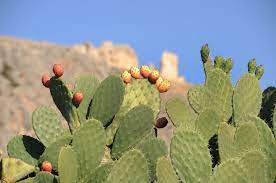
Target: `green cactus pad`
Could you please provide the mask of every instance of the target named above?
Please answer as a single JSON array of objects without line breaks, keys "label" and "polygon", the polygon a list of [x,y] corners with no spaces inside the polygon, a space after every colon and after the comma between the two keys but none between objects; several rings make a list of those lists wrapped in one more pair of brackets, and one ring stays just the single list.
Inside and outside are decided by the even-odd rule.
[{"label": "green cactus pad", "polygon": [[206,85],[205,96],[204,100],[208,100],[210,102],[204,102],[205,106],[203,107],[206,108],[212,107],[215,111],[221,118],[225,122],[229,120],[232,115],[232,100],[233,90],[231,82],[230,77],[220,69],[214,69],[209,75],[206,80],[205,87]]},{"label": "green cactus pad", "polygon": [[93,118],[98,120],[102,122],[105,127],[112,119],[118,111],[122,103],[124,96],[124,86],[123,82],[119,77],[115,76],[110,76],[103,81],[101,83],[97,89],[93,98],[92,105],[89,112],[89,118]]},{"label": "green cactus pad", "polygon": [[99,80],[96,77],[92,76],[81,76],[76,79],[74,90],[74,94],[76,92],[81,92],[83,95],[83,99],[81,103],[78,107],[77,109],[80,122],[84,122],[87,119],[88,115],[88,110],[91,104],[91,99],[92,99],[99,84]]},{"label": "green cactus pad", "polygon": [[38,160],[39,158],[42,154],[45,148],[41,142],[40,142],[36,139],[32,137],[23,135],[18,135],[8,142],[7,149],[9,157],[20,159],[28,164],[36,166],[38,164]]},{"label": "green cactus pad", "polygon": [[208,142],[210,138],[216,134],[217,134],[218,129],[220,122],[221,124],[221,119],[216,112],[212,109],[207,109],[200,113],[195,122],[196,129]]},{"label": "green cactus pad", "polygon": [[229,159],[235,156],[237,151],[234,145],[234,138],[236,130],[236,128],[226,123],[221,123],[218,130],[218,137],[219,153],[221,162],[224,162]]},{"label": "green cactus pad", "polygon": [[199,113],[203,111],[204,110],[204,106],[206,106],[205,102],[208,103],[208,100],[205,99],[205,88],[204,86],[196,85],[189,89],[188,94],[188,100],[191,106],[194,110],[195,112]]},{"label": "green cactus pad", "polygon": [[246,172],[247,182],[254,183],[269,183],[268,178],[266,166],[267,160],[263,152],[261,151],[249,151],[240,159],[240,163]]},{"label": "green cactus pad", "polygon": [[158,158],[162,157],[163,156],[167,156],[168,152],[167,147],[164,141],[160,139],[154,138],[153,139],[149,139],[138,145],[137,149],[141,151],[145,156],[149,164],[149,168],[150,182],[151,182],[156,179],[156,165]]},{"label": "green cactus pad", "polygon": [[111,154],[113,158],[117,159],[126,151],[134,147],[145,138],[151,134],[153,134],[151,132],[153,121],[153,114],[152,109],[144,105],[140,105],[136,107],[135,107],[127,113],[125,117],[121,123],[119,128],[116,134],[112,148]]},{"label": "green cactus pad", "polygon": [[260,140],[258,131],[254,123],[243,123],[236,131],[234,138],[234,142],[236,147],[239,152],[239,154],[246,152],[250,151],[248,150],[260,149]]},{"label": "green cactus pad", "polygon": [[53,170],[57,171],[58,169],[58,160],[60,151],[62,147],[67,145],[71,143],[72,139],[72,136],[68,135],[67,136],[63,136],[58,139],[50,145],[47,147],[42,155],[39,159],[39,164],[41,164],[45,161],[47,161],[51,163],[53,167]]},{"label": "green cactus pad", "polygon": [[99,165],[102,159],[104,154],[105,144],[105,134],[103,126],[101,122],[95,119],[91,119],[83,123],[81,127],[77,129],[73,137],[73,141],[72,144],[73,148],[76,153],[79,162],[80,168],[79,174],[79,178],[82,178],[86,176],[87,172],[92,171]]},{"label": "green cactus pad", "polygon": [[[156,85],[151,84],[147,79],[140,79],[136,80],[133,80],[130,84],[126,85],[125,86],[125,92],[124,99],[119,111],[118,112],[110,125],[106,128],[107,134],[107,145],[108,145],[112,144],[115,135],[120,123],[128,112],[134,107],[143,104],[141,105],[146,105],[150,107],[152,109],[153,113],[154,119],[156,119],[160,109],[160,96],[158,91],[155,86]],[[154,120],[153,123],[155,122]]]},{"label": "green cactus pad", "polygon": [[176,131],[172,139],[171,145],[171,149],[170,154],[173,166],[181,180],[187,182],[194,182],[192,183],[201,182],[208,182],[209,177],[212,171],[212,165],[211,158],[208,147],[208,144],[204,138],[199,134],[195,132],[191,131],[186,131],[181,129]]},{"label": "green cactus pad", "polygon": [[105,183],[130,183],[128,182],[135,183],[148,183],[149,177],[147,161],[145,157],[141,151],[137,150],[130,150],[124,154],[112,168],[110,173]]},{"label": "green cactus pad", "polygon": [[240,125],[240,123],[244,122],[243,118],[244,118],[248,115],[252,115],[256,116],[259,114],[261,107],[262,97],[262,93],[258,79],[253,75],[248,73],[241,77],[236,86],[234,91],[233,100],[234,116],[234,120],[237,125]]},{"label": "green cactus pad", "polygon": [[166,103],[166,110],[168,115],[172,122],[173,122],[174,126],[178,127],[181,125],[191,129],[194,129],[194,119],[196,118],[196,114],[194,112],[187,103],[183,102],[178,98],[173,98]]},{"label": "green cactus pad", "polygon": [[56,140],[64,131],[61,122],[57,113],[50,107],[43,106],[38,108],[33,112],[32,117],[32,122],[33,128],[36,134],[36,135],[40,140],[46,147],[48,146]]},{"label": "green cactus pad", "polygon": [[58,183],[58,178],[52,174],[47,172],[39,172],[35,177],[33,183]]},{"label": "green cactus pad", "polygon": [[13,158],[3,158],[2,161],[2,169],[1,178],[1,182],[6,183],[12,183],[17,181],[32,173],[36,171],[36,167],[32,165],[30,165],[21,160]]},{"label": "green cactus pad", "polygon": [[210,54],[210,50],[208,46],[208,44],[206,44],[202,46],[200,53],[201,53],[201,57],[203,64],[206,77],[208,76],[209,72],[211,72],[214,67],[212,63],[211,59],[209,55]]},{"label": "green cactus pad", "polygon": [[76,155],[72,148],[69,146],[65,147],[62,147],[60,151],[58,162],[58,166],[59,178],[60,183],[75,183],[77,182],[78,174],[78,164]]},{"label": "green cactus pad", "polygon": [[71,130],[73,131],[77,128],[78,128],[80,124],[79,123],[77,114],[77,110],[75,106],[73,105],[72,100],[72,94],[66,86],[61,80],[54,77],[52,79],[51,77],[50,87],[50,91],[54,102],[61,113],[68,123]]},{"label": "green cactus pad", "polygon": [[34,177],[29,177],[29,178],[16,182],[18,183],[33,183],[34,181]]},{"label": "green cactus pad", "polygon": [[245,176],[246,174],[243,169],[242,165],[239,164],[239,159],[230,159],[222,163],[217,167],[214,169],[214,173],[211,177],[209,182],[212,183],[222,183],[231,181],[231,183],[248,183],[248,182]]},{"label": "green cactus pad", "polygon": [[110,172],[112,167],[113,167],[114,163],[112,162],[110,163],[108,163],[100,165],[94,172],[89,172],[86,176],[86,177],[81,180],[81,183],[86,183],[90,182],[97,183],[105,183]]},{"label": "green cactus pad", "polygon": [[156,167],[156,171],[157,183],[179,183],[178,177],[177,176],[169,160],[166,157],[162,157],[158,159]]}]

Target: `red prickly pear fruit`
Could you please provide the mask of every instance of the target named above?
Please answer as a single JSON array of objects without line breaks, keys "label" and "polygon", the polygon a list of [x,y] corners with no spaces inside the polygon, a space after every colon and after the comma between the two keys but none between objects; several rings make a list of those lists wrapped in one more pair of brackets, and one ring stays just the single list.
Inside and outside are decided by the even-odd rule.
[{"label": "red prickly pear fruit", "polygon": [[148,66],[144,65],[140,68],[140,72],[141,74],[144,78],[148,78],[150,76],[151,72],[151,70]]},{"label": "red prickly pear fruit", "polygon": [[170,86],[170,82],[167,80],[163,80],[165,81],[161,82],[158,88],[159,92],[162,93],[167,92],[169,90]]},{"label": "red prickly pear fruit", "polygon": [[165,118],[167,117],[162,117],[158,119],[155,125],[157,128],[162,128],[166,127],[166,126],[168,122],[169,121]]},{"label": "red prickly pear fruit", "polygon": [[73,103],[77,108],[79,106],[83,99],[83,94],[80,92],[76,92],[75,94],[74,92],[73,99]]},{"label": "red prickly pear fruit", "polygon": [[150,82],[155,83],[160,76],[160,74],[158,70],[157,69],[153,69],[149,77]]},{"label": "red prickly pear fruit", "polygon": [[64,72],[64,70],[61,64],[54,64],[53,67],[53,71],[56,77],[58,77],[58,78],[62,76]]},{"label": "red prickly pear fruit", "polygon": [[158,88],[164,80],[162,79],[164,78],[160,77],[156,80],[156,87]]},{"label": "red prickly pear fruit", "polygon": [[133,66],[133,67],[130,68],[130,73],[133,78],[138,79],[141,77],[139,68]]},{"label": "red prickly pear fruit", "polygon": [[42,164],[41,168],[42,170],[43,171],[51,173],[53,168],[51,163],[47,161],[44,161]]},{"label": "red prickly pear fruit", "polygon": [[41,79],[42,83],[45,87],[49,88],[50,84],[50,79],[49,75],[45,74],[44,74]]},{"label": "red prickly pear fruit", "polygon": [[128,71],[124,71],[121,75],[122,80],[127,84],[130,83],[131,79],[131,75]]}]

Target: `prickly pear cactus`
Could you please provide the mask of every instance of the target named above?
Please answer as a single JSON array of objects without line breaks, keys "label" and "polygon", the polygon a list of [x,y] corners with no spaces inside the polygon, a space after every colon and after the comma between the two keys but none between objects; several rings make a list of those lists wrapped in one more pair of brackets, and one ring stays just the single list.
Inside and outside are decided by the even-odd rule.
[{"label": "prickly pear cactus", "polygon": [[[275,162],[276,148],[275,137],[267,124],[257,116],[259,116],[264,119],[268,119],[268,113],[274,113],[267,108],[274,108],[273,102],[274,102],[272,89],[264,91],[262,102],[262,92],[259,82],[264,72],[263,66],[257,64],[255,59],[251,60],[248,65],[248,73],[246,73],[240,78],[235,87],[231,85],[230,74],[233,64],[232,59],[225,59],[219,56],[214,59],[213,65],[208,45],[204,45],[201,50],[201,55],[206,77],[204,85],[197,85],[191,88],[188,92],[188,103],[178,101],[175,97],[166,103],[166,110],[168,115],[176,128],[172,139],[170,151],[170,158],[172,162],[173,170],[180,179],[181,182],[208,182],[212,183],[231,182],[239,183],[246,182],[267,182],[272,183],[276,177],[276,160]],[[162,175],[157,173],[157,179],[159,183]],[[275,118],[270,115],[269,119],[275,123]],[[276,126],[271,124],[270,127]]]},{"label": "prickly pear cactus", "polygon": [[[94,76],[81,76],[76,79],[74,89],[61,80],[64,70],[60,64],[55,64],[53,70],[55,75],[51,78],[43,74],[42,83],[50,91],[53,101],[61,115],[58,114],[54,108],[46,106],[38,107],[32,114],[32,125],[37,138],[22,135],[18,135],[11,139],[7,147],[9,157],[2,158],[1,182],[10,183],[18,182],[33,183],[40,182],[55,183],[79,183],[128,182],[152,182],[156,180],[155,170],[158,157],[167,156],[167,148],[164,142],[155,136],[155,121],[160,109],[160,98],[159,94],[168,91],[170,83],[163,78],[156,83],[160,73],[155,69],[155,74],[151,77],[151,71],[148,66],[142,66],[141,71],[137,68],[132,68],[132,75],[126,70],[122,76],[113,75],[100,82]],[[69,127],[64,127],[59,116],[63,116]],[[106,136],[110,142],[106,145]]]}]

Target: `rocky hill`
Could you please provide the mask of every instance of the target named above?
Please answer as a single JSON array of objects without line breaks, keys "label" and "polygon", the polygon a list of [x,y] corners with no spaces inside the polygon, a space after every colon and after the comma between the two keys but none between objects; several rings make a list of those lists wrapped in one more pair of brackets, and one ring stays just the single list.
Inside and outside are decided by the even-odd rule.
[{"label": "rocky hill", "polygon": [[[31,118],[31,114],[34,109],[41,105],[53,105],[49,91],[44,88],[41,84],[40,80],[42,73],[51,73],[51,66],[55,63],[61,63],[65,69],[64,79],[72,83],[78,74],[93,74],[102,80],[110,73],[128,69],[134,65],[139,65],[137,57],[133,49],[126,45],[113,45],[112,42],[104,42],[100,47],[94,47],[88,43],[79,44],[71,47],[62,46],[48,43],[25,40],[8,37],[0,37],[0,101],[1,105],[0,114],[0,148],[4,149],[9,139],[16,134],[28,134],[32,135]],[[178,76],[178,59],[175,54],[168,52],[164,52],[161,59],[161,73],[171,80],[172,84],[172,89],[165,94],[161,94],[162,100],[162,104],[173,95],[178,95],[184,99],[190,84],[186,83],[184,78]],[[172,130],[171,125],[169,125],[158,134],[163,138],[167,138]],[[163,116],[162,112],[160,115]]]}]

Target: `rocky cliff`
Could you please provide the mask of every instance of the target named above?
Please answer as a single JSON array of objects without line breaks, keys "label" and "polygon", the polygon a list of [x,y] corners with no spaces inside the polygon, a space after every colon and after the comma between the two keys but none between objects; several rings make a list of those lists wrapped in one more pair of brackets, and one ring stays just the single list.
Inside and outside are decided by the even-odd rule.
[{"label": "rocky cliff", "polygon": [[[51,73],[51,66],[55,63],[61,63],[65,70],[64,79],[71,83],[78,74],[87,74],[92,73],[102,80],[110,73],[128,69],[134,65],[139,65],[135,51],[127,45],[113,45],[112,42],[104,42],[100,47],[95,47],[88,43],[79,44],[71,47],[62,46],[43,42],[39,42],[6,37],[0,37],[0,101],[1,105],[0,114],[0,148],[5,149],[6,144],[10,138],[16,134],[28,134],[32,135],[31,118],[31,114],[34,109],[41,105],[53,105],[49,91],[44,88],[41,84],[40,80],[42,73]],[[183,77],[178,77],[178,59],[175,54],[168,52],[164,52],[161,59],[161,73],[171,80],[172,84],[172,89],[168,92],[161,95],[163,105],[171,95],[178,95],[185,98],[187,90],[190,86]],[[171,126],[169,125],[158,134],[165,139],[171,131]],[[165,116],[162,112],[160,115]]]}]

